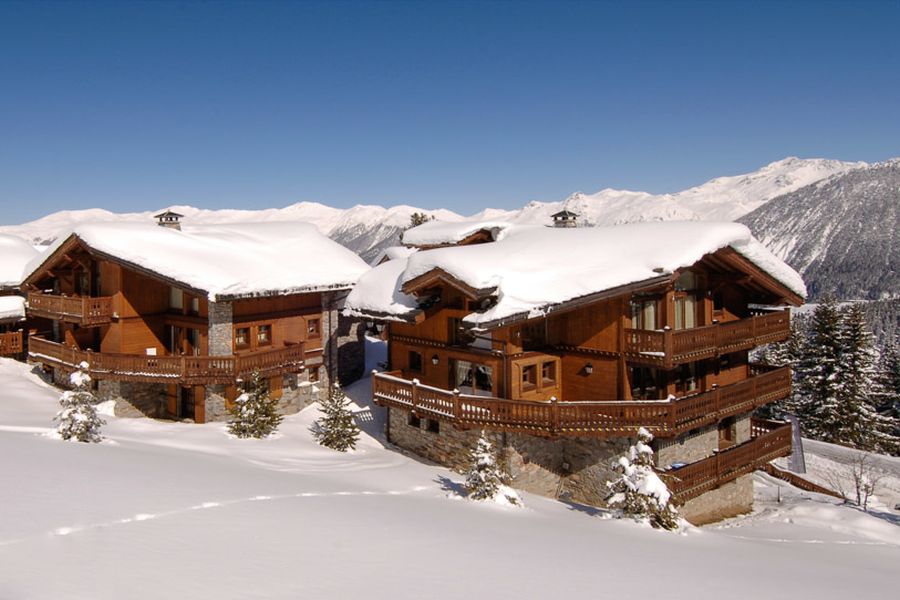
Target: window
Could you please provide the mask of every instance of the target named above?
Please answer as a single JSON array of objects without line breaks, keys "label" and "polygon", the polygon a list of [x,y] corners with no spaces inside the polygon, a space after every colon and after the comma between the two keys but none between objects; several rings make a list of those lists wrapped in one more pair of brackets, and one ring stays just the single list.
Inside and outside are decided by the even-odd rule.
[{"label": "window", "polygon": [[195,315],[200,313],[199,312],[200,301],[198,297],[192,297],[191,299],[190,312]]},{"label": "window", "polygon": [[544,362],[542,365],[542,382],[544,385],[551,384],[555,384],[556,380],[556,364],[553,362]]},{"label": "window", "polygon": [[422,373],[423,369],[422,354],[418,352],[414,351],[408,351],[408,360],[409,370],[418,373]]},{"label": "window", "polygon": [[184,304],[183,299],[184,293],[179,289],[174,287],[170,287],[169,302],[170,309],[183,310]]},{"label": "window", "polygon": [[307,319],[307,338],[316,338],[321,336],[320,328],[320,319],[316,318],[312,319]]},{"label": "window", "polygon": [[269,324],[258,326],[257,331],[257,345],[270,345],[272,342],[272,326]]},{"label": "window", "polygon": [[531,364],[533,365],[526,365],[522,367],[522,389],[530,389],[536,387],[536,381],[537,365]]},{"label": "window", "polygon": [[421,419],[413,413],[409,413],[407,422],[409,426],[416,428],[421,428]]},{"label": "window", "polygon": [[659,377],[656,369],[644,367],[631,367],[632,398],[644,400],[653,399],[659,399],[659,395],[660,391],[658,383]]},{"label": "window", "polygon": [[433,419],[426,419],[426,431],[437,434],[440,433],[440,421]]},{"label": "window", "polygon": [[246,327],[240,327],[235,329],[234,342],[236,348],[247,348],[250,344],[250,328]]},{"label": "window", "polygon": [[698,390],[698,380],[699,382],[697,363],[682,364],[675,373],[675,385],[676,393],[685,394]]},{"label": "window", "polygon": [[675,289],[679,291],[697,290],[697,276],[691,271],[684,271],[675,282]]},{"label": "window", "polygon": [[632,329],[654,330],[658,328],[657,319],[657,300],[633,300],[631,305],[632,313]]},{"label": "window", "polygon": [[697,303],[695,297],[691,294],[677,296],[675,299],[675,324],[674,328],[677,330],[692,328],[696,326],[696,319]]},{"label": "window", "polygon": [[457,388],[463,393],[485,396],[490,396],[493,389],[493,372],[490,366],[462,360],[451,360],[451,375],[452,385]]}]

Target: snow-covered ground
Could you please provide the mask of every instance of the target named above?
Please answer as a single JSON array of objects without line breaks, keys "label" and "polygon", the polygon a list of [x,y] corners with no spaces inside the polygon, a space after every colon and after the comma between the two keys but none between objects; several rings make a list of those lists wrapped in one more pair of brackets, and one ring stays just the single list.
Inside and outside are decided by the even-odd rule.
[{"label": "snow-covered ground", "polygon": [[62,442],[51,434],[59,393],[20,363],[0,358],[0,598],[389,598],[540,598],[589,597],[746,598],[888,598],[896,595],[900,529],[888,519],[876,518],[817,495],[798,492],[763,475],[757,476],[758,508],[751,516],[675,535],[607,517],[603,512],[524,494],[524,510],[470,502],[459,498],[461,476],[385,448],[379,436],[382,415],[366,401],[369,380],[360,381],[347,391],[358,402],[358,417],[365,432],[356,452],[345,455],[316,446],[309,431],[316,408],[286,418],[277,437],[259,442],[229,438],[223,424],[196,425],[106,416],[105,442],[95,445]]}]

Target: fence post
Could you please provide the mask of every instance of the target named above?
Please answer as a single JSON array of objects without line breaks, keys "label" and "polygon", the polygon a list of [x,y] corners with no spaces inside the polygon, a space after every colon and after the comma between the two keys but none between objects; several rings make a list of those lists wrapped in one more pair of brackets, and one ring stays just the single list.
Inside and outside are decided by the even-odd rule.
[{"label": "fence post", "polygon": [[453,398],[453,413],[455,420],[460,421],[462,417],[461,412],[461,406],[460,391],[456,388],[452,390]]},{"label": "fence post", "polygon": [[551,418],[551,434],[555,434],[560,428],[560,414],[558,400],[556,396],[551,396],[550,400]]},{"label": "fence post", "polygon": [[411,384],[411,391],[412,413],[416,415],[416,410],[418,403],[418,391],[419,379],[412,379]]},{"label": "fence post", "polygon": [[663,333],[663,342],[664,362],[666,369],[671,369],[673,361],[674,344],[673,337],[673,333],[671,328],[665,325]]}]

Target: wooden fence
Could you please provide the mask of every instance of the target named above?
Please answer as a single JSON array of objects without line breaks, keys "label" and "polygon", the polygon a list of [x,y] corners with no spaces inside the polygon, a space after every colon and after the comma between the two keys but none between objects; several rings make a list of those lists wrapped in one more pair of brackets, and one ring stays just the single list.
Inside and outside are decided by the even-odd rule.
[{"label": "wooden fence", "polygon": [[84,361],[88,366],[88,371],[93,378],[121,381],[150,382],[168,382],[189,385],[214,384],[232,384],[238,379],[248,378],[256,369],[265,377],[297,372],[305,366],[306,354],[302,343],[292,345],[277,349],[236,356],[155,356],[83,351],[33,336],[29,340],[29,355],[32,360],[71,370]]},{"label": "wooden fence", "polygon": [[372,381],[373,399],[377,404],[407,409],[419,416],[447,421],[463,427],[475,427],[545,436],[580,436],[611,437],[633,434],[642,426],[658,437],[672,437],[701,426],[714,423],[726,417],[751,411],[757,407],[788,396],[791,388],[791,371],[785,367],[758,373],[741,382],[686,397],[652,401],[639,400],[546,402],[468,395],[425,385],[399,377],[400,372],[374,373]]},{"label": "wooden fence", "polygon": [[112,297],[59,296],[32,292],[28,294],[28,315],[72,322],[87,326],[101,324],[110,322],[113,314]]},{"label": "wooden fence", "polygon": [[0,356],[12,356],[20,354],[23,352],[23,332],[20,330],[14,332],[0,333]]}]

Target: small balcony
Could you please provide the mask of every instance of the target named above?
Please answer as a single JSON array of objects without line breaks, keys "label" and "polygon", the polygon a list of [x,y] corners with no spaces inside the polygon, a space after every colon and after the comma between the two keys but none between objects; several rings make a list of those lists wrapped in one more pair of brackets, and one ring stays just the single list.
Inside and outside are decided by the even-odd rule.
[{"label": "small balcony", "polygon": [[15,356],[23,352],[23,332],[21,330],[13,332],[0,333],[0,356]]},{"label": "small balcony", "polygon": [[792,433],[790,423],[753,419],[751,429],[751,440],[717,453],[712,456],[677,469],[660,473],[678,503],[682,504],[702,494],[754,471],[763,468],[773,459],[789,455],[792,449]]},{"label": "small balcony", "polygon": [[73,323],[83,326],[93,326],[111,323],[113,315],[112,297],[62,296],[31,292],[28,296],[28,315],[34,317],[41,317]]},{"label": "small balcony", "polygon": [[265,377],[296,373],[307,366],[306,359],[310,358],[310,364],[321,364],[321,352],[319,348],[306,354],[303,342],[282,348],[235,356],[158,356],[95,352],[74,348],[32,335],[29,340],[28,352],[30,360],[72,371],[83,361],[89,365],[88,372],[94,379],[103,380],[160,383],[175,383],[183,385],[233,384],[239,379],[247,379],[255,370]]},{"label": "small balcony", "polygon": [[711,358],[732,352],[751,349],[757,346],[787,339],[790,334],[790,315],[788,311],[777,311],[763,315],[712,325],[680,330],[651,330],[625,329],[625,353],[628,361],[669,369],[680,364]]},{"label": "small balcony", "polygon": [[409,410],[418,416],[447,421],[461,428],[475,428],[522,433],[546,437],[617,437],[634,435],[642,426],[658,437],[673,437],[699,427],[716,423],[727,417],[752,411],[756,408],[788,396],[791,390],[791,372],[787,367],[769,370],[758,370],[746,380],[701,393],[674,399],[645,401],[636,400],[547,402],[468,395],[420,384],[413,380],[402,379],[400,372],[376,373],[372,380],[373,399],[377,404]]}]

